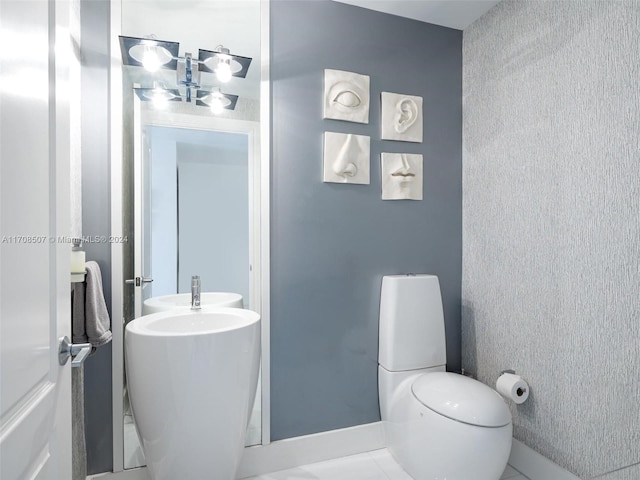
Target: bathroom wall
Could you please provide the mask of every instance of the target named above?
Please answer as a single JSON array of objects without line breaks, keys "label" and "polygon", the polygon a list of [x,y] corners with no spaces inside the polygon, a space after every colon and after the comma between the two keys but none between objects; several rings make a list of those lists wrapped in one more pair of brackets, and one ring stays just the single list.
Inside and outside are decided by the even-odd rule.
[{"label": "bathroom wall", "polygon": [[640,322],[640,201],[640,156],[638,140],[640,129],[640,55],[640,4],[637,0],[603,1],[562,1],[505,0],[464,31],[464,73],[462,350],[464,367],[492,386],[502,369],[513,368],[529,382],[532,394],[526,404],[512,408],[515,438],[584,479],[627,480],[640,478]]},{"label": "bathroom wall", "polygon": [[[377,326],[379,292],[382,275],[409,272],[435,273],[440,276],[446,321],[449,369],[460,369],[461,179],[461,150],[462,32],[324,0],[302,2],[272,0],[272,54],[271,71],[273,84],[272,231],[272,431],[274,440],[377,421],[379,417],[377,394]],[[88,235],[108,234],[110,213],[108,106],[108,0],[82,1],[83,29],[83,113],[88,120],[83,121],[83,234]],[[85,390],[88,474],[112,470],[111,379],[111,347],[107,345],[87,360]],[[371,186],[348,186],[322,183],[322,134],[326,130],[371,135]],[[369,126],[321,119],[323,68],[341,69],[371,75],[372,101]],[[380,141],[379,94],[384,91],[424,96],[424,143],[418,144]],[[381,201],[379,156],[382,151],[424,154],[424,201]],[[87,246],[87,258],[98,260],[102,268],[108,307],[110,301],[110,244],[95,244]],[[123,195],[131,195],[131,183],[125,179]],[[132,223],[129,215],[124,217],[125,225]]]},{"label": "bathroom wall", "polygon": [[[272,159],[271,264],[271,374],[272,440],[280,439],[378,421],[377,364],[379,297],[382,275],[411,272],[438,274],[441,282],[445,313],[449,369],[460,369],[461,195],[461,48],[462,32],[325,0],[303,1],[271,0]],[[322,183],[322,144],[325,130],[371,136],[371,185]],[[323,71],[327,67],[371,76],[371,109],[369,125],[322,119]],[[380,141],[380,93],[384,91],[422,96],[424,100],[424,143]],[[380,152],[422,153],[424,157],[424,201],[381,201]]]}]

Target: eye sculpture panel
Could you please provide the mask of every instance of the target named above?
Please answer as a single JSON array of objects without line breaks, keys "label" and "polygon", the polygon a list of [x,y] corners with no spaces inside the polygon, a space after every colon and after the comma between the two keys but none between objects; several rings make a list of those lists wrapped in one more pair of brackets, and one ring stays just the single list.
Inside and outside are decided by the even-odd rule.
[{"label": "eye sculpture panel", "polygon": [[324,74],[324,107],[323,118],[348,121],[369,124],[370,80],[369,76],[338,70],[325,69]]},{"label": "eye sculpture panel", "polygon": [[[332,88],[332,94],[333,100],[330,101],[336,108],[343,109],[346,111],[360,107],[362,105],[362,101],[358,93],[354,91],[349,89],[350,85],[346,84],[343,89],[342,86]],[[333,94],[334,90],[337,93]]]},{"label": "eye sculpture panel", "polygon": [[382,200],[423,200],[423,158],[421,154],[381,153],[382,187]]},{"label": "eye sculpture panel", "polygon": [[323,181],[329,183],[370,184],[370,137],[366,136],[331,132],[325,132],[324,141]]},{"label": "eye sculpture panel", "polygon": [[381,119],[382,127],[381,138],[384,140],[393,140],[422,143],[423,138],[423,116],[422,109],[423,101],[422,97],[384,92],[383,91],[381,96],[382,110],[382,115]]}]

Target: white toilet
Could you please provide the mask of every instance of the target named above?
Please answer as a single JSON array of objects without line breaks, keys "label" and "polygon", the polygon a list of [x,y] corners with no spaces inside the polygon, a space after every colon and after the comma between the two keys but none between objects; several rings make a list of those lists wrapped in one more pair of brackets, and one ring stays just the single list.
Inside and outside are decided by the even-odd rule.
[{"label": "white toilet", "polygon": [[482,383],[462,375],[446,372],[446,353],[443,308],[438,278],[433,275],[410,275],[383,276],[380,307],[379,344],[379,397],[381,413],[388,448],[398,463],[416,480],[499,480],[506,466],[511,449],[512,435],[511,413],[503,398],[494,390]]}]

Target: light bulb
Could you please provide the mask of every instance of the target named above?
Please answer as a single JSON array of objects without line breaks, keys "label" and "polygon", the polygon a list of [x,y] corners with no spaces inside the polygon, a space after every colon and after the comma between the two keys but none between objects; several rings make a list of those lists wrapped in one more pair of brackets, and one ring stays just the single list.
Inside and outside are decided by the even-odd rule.
[{"label": "light bulb", "polygon": [[217,67],[216,66],[215,72],[217,77],[220,82],[225,83],[229,81],[232,77],[232,73],[230,63],[230,58],[225,58],[220,56]]},{"label": "light bulb", "polygon": [[158,70],[163,63],[160,59],[156,46],[145,46],[144,55],[142,61],[143,67],[150,72],[154,72]]},{"label": "light bulb", "polygon": [[151,90],[144,93],[143,94],[144,97],[152,101],[153,106],[157,109],[163,109],[167,107],[169,101],[177,97],[176,95],[165,89],[160,82],[154,82],[154,88]]},{"label": "light bulb", "polygon": [[139,40],[141,41],[131,46],[128,51],[130,58],[136,61],[149,71],[154,72],[161,68],[164,65],[172,61],[173,57],[169,50],[156,42],[153,38],[148,38]]},{"label": "light bulb", "polygon": [[168,103],[168,99],[158,95],[159,96],[155,96],[152,100],[153,107],[159,110],[163,110],[167,107]]},{"label": "light bulb", "polygon": [[223,104],[223,99],[222,95],[218,93],[214,93],[212,96],[210,106],[212,112],[217,115],[218,114],[222,113],[224,107]]}]

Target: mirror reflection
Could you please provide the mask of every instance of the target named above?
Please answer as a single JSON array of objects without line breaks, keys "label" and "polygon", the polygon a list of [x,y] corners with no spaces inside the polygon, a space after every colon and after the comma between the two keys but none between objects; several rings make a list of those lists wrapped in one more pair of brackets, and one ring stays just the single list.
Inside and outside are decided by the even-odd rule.
[{"label": "mirror reflection", "polygon": [[[127,322],[149,311],[149,304],[160,299],[175,301],[175,294],[181,294],[179,302],[190,302],[191,276],[200,275],[203,306],[214,292],[226,292],[241,296],[243,306],[259,312],[259,291],[255,265],[259,244],[259,230],[256,225],[259,208],[259,148],[260,0],[218,0],[164,1],[122,0],[121,46],[123,54],[123,191],[124,231],[134,240],[124,253],[123,264],[125,279],[123,311]],[[129,468],[145,465],[128,401],[125,377],[123,381],[124,413],[124,467]],[[246,445],[259,444],[261,439],[260,385],[247,432]]]},{"label": "mirror reflection", "polygon": [[242,295],[244,307],[249,307],[249,220],[248,179],[249,137],[243,133],[146,125],[143,135],[148,144],[143,160],[143,187],[149,190],[142,193],[150,208],[143,209],[143,224],[148,225],[148,229],[142,229],[143,240],[142,251],[147,255],[148,273],[154,280],[143,288],[143,313],[149,298],[190,291],[191,277],[195,274],[200,275],[202,292],[235,292]]}]

